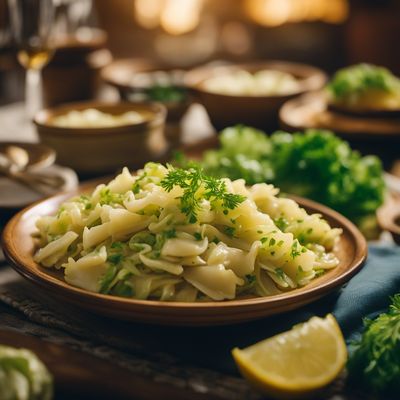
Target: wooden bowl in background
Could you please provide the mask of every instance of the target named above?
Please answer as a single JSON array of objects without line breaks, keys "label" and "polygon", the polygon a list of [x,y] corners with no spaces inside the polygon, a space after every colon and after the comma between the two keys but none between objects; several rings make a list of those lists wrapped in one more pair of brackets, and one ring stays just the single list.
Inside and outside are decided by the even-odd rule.
[{"label": "wooden bowl in background", "polygon": [[[194,93],[196,98],[206,109],[212,123],[217,130],[240,123],[269,131],[278,127],[278,112],[280,108],[286,101],[306,92],[318,90],[324,86],[327,80],[326,74],[318,68],[309,65],[280,61],[267,61],[244,64],[238,64],[223,66],[213,66],[194,69],[188,72],[186,76],[186,84]],[[252,96],[244,95],[240,96],[223,94],[207,91],[204,87],[204,81],[212,77],[227,74],[239,70],[245,70],[252,73],[265,69],[276,70],[292,74],[299,82],[299,90],[295,93],[286,95],[264,96]]]},{"label": "wooden bowl in background", "polygon": [[[133,80],[134,76],[139,73],[149,73],[158,71],[162,71],[168,73],[177,70],[182,71],[182,77],[184,74],[183,69],[179,67],[166,66],[146,59],[122,59],[114,61],[102,69],[101,76],[104,81],[118,90],[121,101],[134,101],[136,96],[143,93],[147,87],[136,84]],[[167,110],[167,124],[165,132],[167,140],[172,143],[180,143],[181,131],[179,124],[182,118],[186,113],[194,100],[188,90],[186,97],[183,101],[161,101]],[[186,90],[183,77],[181,82],[173,86]]]},{"label": "wooden bowl in background", "polygon": [[327,107],[328,111],[330,111],[354,117],[365,118],[383,118],[387,119],[394,118],[400,118],[400,109],[361,109],[354,107],[350,108],[343,105],[331,103],[328,100]]},{"label": "wooden bowl in background", "polygon": [[[40,141],[56,150],[58,163],[72,168],[79,173],[97,175],[114,172],[122,167],[127,166],[131,168],[136,168],[148,161],[158,160],[166,154],[168,146],[164,136],[164,127],[166,111],[164,105],[157,103],[122,103],[112,104],[96,102],[82,102],[69,104],[50,109],[40,111],[34,119]],[[52,125],[51,120],[56,116],[62,115],[74,110],[84,110],[94,108],[102,112],[117,115],[130,111],[137,111],[147,118],[141,123],[113,127],[95,128],[65,128]]]}]

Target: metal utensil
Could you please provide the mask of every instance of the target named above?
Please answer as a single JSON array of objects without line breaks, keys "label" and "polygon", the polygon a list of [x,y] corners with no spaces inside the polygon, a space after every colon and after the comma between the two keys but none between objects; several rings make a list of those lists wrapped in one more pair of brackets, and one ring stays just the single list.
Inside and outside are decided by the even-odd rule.
[{"label": "metal utensil", "polygon": [[48,195],[52,194],[56,191],[61,190],[65,183],[65,179],[60,176],[53,176],[38,172],[31,172],[25,169],[29,161],[29,155],[25,149],[17,146],[8,146],[4,152],[0,153],[0,173],[27,186],[41,194]]},{"label": "metal utensil", "polygon": [[27,166],[29,162],[29,155],[27,151],[23,148],[18,146],[12,145],[8,146],[7,146],[4,152],[6,156],[14,166],[18,168],[19,171],[24,170]]}]

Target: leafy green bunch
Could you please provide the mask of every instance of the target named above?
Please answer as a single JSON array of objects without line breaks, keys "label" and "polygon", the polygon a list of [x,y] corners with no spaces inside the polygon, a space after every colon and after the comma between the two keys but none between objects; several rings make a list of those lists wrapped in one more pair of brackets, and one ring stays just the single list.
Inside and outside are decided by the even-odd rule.
[{"label": "leafy green bunch", "polygon": [[344,68],[336,72],[331,81],[327,87],[328,91],[337,99],[343,99],[350,95],[359,94],[372,89],[381,91],[390,92],[400,91],[400,80],[396,77],[386,68],[364,63]]},{"label": "leafy green bunch", "polygon": [[374,320],[364,320],[365,330],[361,338],[352,344],[348,367],[351,381],[367,390],[371,390],[382,395],[391,395],[400,393],[400,294],[396,294],[392,299],[392,303],[388,312],[380,315]]},{"label": "leafy green bunch", "polygon": [[280,131],[276,132],[269,136],[262,132],[250,127],[237,126],[224,129],[219,137],[220,149],[207,152],[201,162],[207,174],[217,177],[242,178],[249,184],[264,182],[272,183],[286,192],[310,198],[327,205],[346,215],[357,223],[364,217],[373,215],[383,201],[385,187],[380,159],[374,156],[362,157],[357,151],[353,151],[347,143],[329,131],[312,129],[292,134]]}]

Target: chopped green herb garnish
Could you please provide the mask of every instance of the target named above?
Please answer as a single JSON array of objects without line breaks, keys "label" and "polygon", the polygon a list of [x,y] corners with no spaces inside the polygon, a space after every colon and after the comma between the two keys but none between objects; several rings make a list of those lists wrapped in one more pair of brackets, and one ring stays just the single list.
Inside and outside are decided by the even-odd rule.
[{"label": "chopped green herb garnish", "polygon": [[112,264],[108,266],[107,270],[100,280],[100,288],[99,292],[104,294],[109,292],[110,286],[114,279],[118,271],[117,267],[113,264]]},{"label": "chopped green herb garnish", "polygon": [[[136,250],[138,247],[135,245],[140,244],[147,244],[151,246],[154,246],[156,242],[156,237],[154,234],[147,232],[139,232],[132,236],[132,237],[129,242],[129,247]],[[143,249],[143,248],[144,247],[140,248]]]},{"label": "chopped green herb garnish", "polygon": [[315,277],[317,277],[321,276],[325,274],[325,270],[323,269],[316,269],[315,272]]},{"label": "chopped green herb garnish", "polygon": [[201,241],[202,240],[202,236],[201,233],[197,232],[196,233],[195,231],[194,236],[197,241]]},{"label": "chopped green herb garnish", "polygon": [[269,246],[271,247],[271,246],[275,245],[276,241],[274,238],[271,238],[269,242]]},{"label": "chopped green herb garnish", "polygon": [[283,269],[278,267],[278,268],[274,269],[276,270],[274,271],[278,278],[282,280],[285,280],[285,274],[283,270]]},{"label": "chopped green herb garnish", "polygon": [[132,191],[134,194],[138,194],[140,192],[141,188],[141,183],[147,175],[147,174],[148,173],[144,172],[138,177],[137,177],[133,185],[132,186]]},{"label": "chopped green herb garnish", "polygon": [[124,256],[120,253],[115,253],[117,254],[112,254],[107,257],[107,261],[115,265],[117,265],[122,261]]},{"label": "chopped green herb garnish", "polygon": [[172,228],[172,229],[165,231],[164,234],[166,238],[174,238],[178,235],[176,235],[176,231],[175,228]]},{"label": "chopped green herb garnish", "polygon": [[165,243],[167,239],[167,236],[165,235],[165,231],[164,233],[160,233],[156,235],[156,239],[155,243],[153,247],[153,250],[157,251],[161,251],[161,250]]},{"label": "chopped green herb garnish", "polygon": [[123,195],[122,195],[118,193],[112,193],[110,189],[108,188],[103,188],[100,192],[100,197],[99,202],[101,205],[108,204],[106,205],[117,204],[122,204],[123,200]]},{"label": "chopped green herb garnish", "polygon": [[256,276],[251,274],[249,274],[245,276],[246,280],[247,280],[248,284],[252,284],[256,282]]},{"label": "chopped green herb garnish", "polygon": [[114,286],[112,290],[112,294],[123,297],[133,297],[133,293],[134,294],[132,286],[127,282],[121,280]]},{"label": "chopped green herb garnish", "polygon": [[290,255],[292,258],[293,259],[301,254],[301,252],[298,247],[300,246],[300,245],[297,239],[295,239],[291,247],[291,250]]},{"label": "chopped green herb garnish", "polygon": [[132,187],[132,191],[134,194],[138,194],[140,191],[140,185],[138,183],[134,183]]},{"label": "chopped green herb garnish", "polygon": [[[234,209],[245,200],[244,196],[228,192],[224,181],[204,174],[200,166],[192,163],[187,169],[179,169],[181,168],[170,169],[166,177],[162,180],[160,184],[166,191],[170,192],[176,185],[183,189],[183,194],[180,198],[181,210],[189,219],[190,224],[197,222],[197,215],[200,209],[200,202],[202,198],[209,200],[213,208],[219,206],[225,209]],[[202,189],[201,193],[198,192]]]},{"label": "chopped green herb garnish", "polygon": [[86,195],[81,195],[78,200],[83,206],[85,210],[89,210],[93,208],[93,204],[91,202],[90,198]]},{"label": "chopped green herb garnish", "polygon": [[226,227],[228,226],[224,227],[224,233],[231,237],[233,237],[235,233],[236,229],[233,227]]},{"label": "chopped green herb garnish", "polygon": [[285,230],[288,226],[289,224],[287,220],[283,217],[279,217],[279,218],[274,220],[275,225],[282,231],[285,232]]},{"label": "chopped green herb garnish", "polygon": [[154,259],[160,258],[161,254],[161,251],[160,250],[156,250],[150,253],[150,257]]}]

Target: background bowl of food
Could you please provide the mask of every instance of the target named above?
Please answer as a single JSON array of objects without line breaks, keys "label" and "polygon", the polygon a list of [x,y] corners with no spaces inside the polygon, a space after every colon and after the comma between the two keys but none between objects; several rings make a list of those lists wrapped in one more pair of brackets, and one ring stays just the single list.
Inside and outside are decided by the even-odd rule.
[{"label": "background bowl of food", "polygon": [[317,68],[308,65],[281,61],[270,61],[266,62],[259,62],[221,66],[211,66],[191,70],[186,74],[185,81],[192,91],[197,99],[206,109],[212,123],[217,130],[239,123],[270,130],[278,127],[278,111],[284,102],[300,94],[310,91],[319,90],[325,85],[327,78],[324,72]]},{"label": "background bowl of food", "polygon": [[281,128],[293,132],[310,128],[334,130],[339,136],[350,142],[351,146],[365,154],[374,154],[379,155],[385,167],[390,170],[398,158],[400,138],[400,78],[396,77],[391,71],[383,67],[363,63],[342,68],[335,73],[323,90],[313,93],[308,93],[286,102],[279,111],[280,124]]},{"label": "background bowl of food", "polygon": [[58,163],[75,169],[78,173],[93,175],[112,172],[126,165],[134,168],[150,160],[161,160],[167,151],[168,146],[164,136],[164,129],[166,110],[162,104],[145,102],[112,104],[96,102],[74,103],[40,111],[34,119],[40,141],[56,150]]},{"label": "background bowl of food", "polygon": [[[117,89],[122,101],[155,101],[160,102],[167,108],[167,121],[168,125],[178,124],[192,103],[192,98],[187,88],[185,87],[184,78],[186,71],[178,67],[165,66],[143,59],[121,59],[113,62],[102,70],[102,77],[104,81]],[[168,140],[175,141],[179,140],[180,134],[180,130],[167,125],[166,133]]]},{"label": "background bowl of food", "polygon": [[383,67],[370,64],[363,63],[341,69],[337,71],[327,86],[326,91],[328,110],[346,114],[356,117],[398,118],[400,115],[400,78],[396,77],[391,71]]}]

